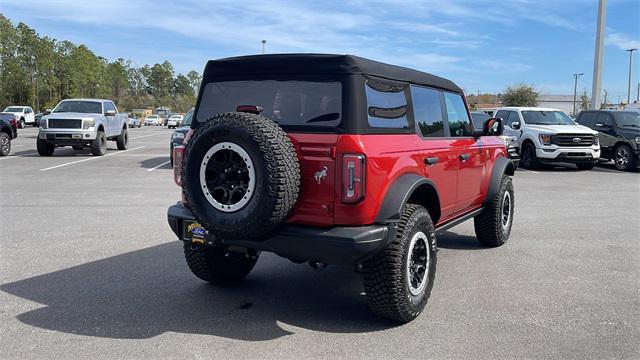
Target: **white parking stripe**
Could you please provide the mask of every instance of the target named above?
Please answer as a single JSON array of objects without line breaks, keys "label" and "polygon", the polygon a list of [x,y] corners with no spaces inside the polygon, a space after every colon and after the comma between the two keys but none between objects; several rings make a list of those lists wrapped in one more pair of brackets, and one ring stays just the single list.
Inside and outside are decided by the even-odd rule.
[{"label": "white parking stripe", "polygon": [[139,147],[133,148],[125,150],[109,153],[103,156],[97,157],[99,156],[94,156],[83,159],[70,162],[42,169],[39,171],[46,171],[78,163],[99,159],[110,156],[120,154],[126,152],[140,149],[145,147],[146,146],[141,146]]},{"label": "white parking stripe", "polygon": [[165,134],[167,133],[162,132],[164,133],[158,133],[154,134],[146,135],[135,137],[131,137],[130,140],[142,138],[154,136]]},{"label": "white parking stripe", "polygon": [[147,170],[147,172],[150,172],[155,170],[171,162],[169,161],[171,160],[164,162],[154,167]]}]

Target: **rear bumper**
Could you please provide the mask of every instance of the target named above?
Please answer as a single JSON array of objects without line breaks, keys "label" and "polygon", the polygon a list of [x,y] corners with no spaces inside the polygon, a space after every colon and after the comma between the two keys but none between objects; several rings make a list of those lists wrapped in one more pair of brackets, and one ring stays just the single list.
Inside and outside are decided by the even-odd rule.
[{"label": "rear bumper", "polygon": [[[268,237],[259,241],[247,240],[231,240],[217,239],[212,235],[208,236],[207,245],[239,246],[276,253],[281,256],[297,261],[315,261],[330,264],[357,264],[376,254],[387,244],[388,239],[395,235],[395,227],[388,225],[374,225],[351,227],[316,228],[304,226],[284,225]],[[188,240],[183,232],[185,221],[195,221],[195,218],[189,209],[179,203],[170,207],[167,214],[169,225],[178,239],[183,241]]]}]

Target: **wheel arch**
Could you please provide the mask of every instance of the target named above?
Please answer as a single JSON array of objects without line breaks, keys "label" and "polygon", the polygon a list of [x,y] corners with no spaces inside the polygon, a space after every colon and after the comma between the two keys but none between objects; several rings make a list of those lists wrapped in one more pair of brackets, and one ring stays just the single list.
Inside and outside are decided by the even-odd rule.
[{"label": "wheel arch", "polygon": [[493,197],[495,197],[499,190],[502,178],[505,174],[512,176],[515,174],[515,167],[512,161],[504,157],[500,156],[495,161],[491,173],[489,185],[486,196],[484,202],[486,204],[492,201]]},{"label": "wheel arch", "polygon": [[407,174],[398,178],[390,187],[381,205],[375,220],[378,223],[392,223],[399,222],[405,205],[411,203],[423,206],[428,210],[435,226],[440,218],[441,212],[440,201],[436,185],[430,179],[414,174]]}]

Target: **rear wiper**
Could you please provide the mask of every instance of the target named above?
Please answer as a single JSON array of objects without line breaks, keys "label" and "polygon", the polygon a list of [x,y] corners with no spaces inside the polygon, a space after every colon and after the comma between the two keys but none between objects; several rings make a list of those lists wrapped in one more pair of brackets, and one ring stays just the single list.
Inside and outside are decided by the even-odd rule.
[{"label": "rear wiper", "polygon": [[339,113],[327,113],[329,114],[324,114],[310,119],[305,122],[307,123],[322,122],[329,121],[333,121],[339,119],[340,115]]}]

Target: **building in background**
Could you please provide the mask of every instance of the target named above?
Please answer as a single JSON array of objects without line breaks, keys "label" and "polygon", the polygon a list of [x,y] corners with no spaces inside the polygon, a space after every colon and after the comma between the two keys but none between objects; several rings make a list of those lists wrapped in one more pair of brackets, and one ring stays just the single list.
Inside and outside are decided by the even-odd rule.
[{"label": "building in background", "polygon": [[[563,111],[567,114],[572,115],[574,108],[574,95],[550,95],[540,94],[538,98],[538,106],[540,107],[553,108],[558,109]],[[575,106],[576,114],[582,110],[588,109],[590,104],[591,99],[583,94],[578,94],[576,98]]]}]

